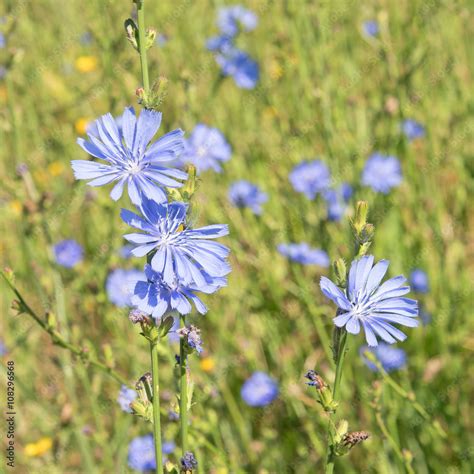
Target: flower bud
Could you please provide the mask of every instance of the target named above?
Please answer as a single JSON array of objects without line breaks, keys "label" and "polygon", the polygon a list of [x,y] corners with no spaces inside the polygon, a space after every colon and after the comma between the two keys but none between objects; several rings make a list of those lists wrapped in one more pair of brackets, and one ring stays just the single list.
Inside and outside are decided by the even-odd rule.
[{"label": "flower bud", "polygon": [[135,23],[132,19],[128,18],[124,23],[124,26],[126,33],[127,40],[129,41],[134,49],[138,51],[138,29]]},{"label": "flower bud", "polygon": [[155,29],[153,28],[148,28],[146,31],[145,35],[145,39],[146,43],[145,42],[146,50],[150,49],[153,45],[155,41],[157,33]]}]

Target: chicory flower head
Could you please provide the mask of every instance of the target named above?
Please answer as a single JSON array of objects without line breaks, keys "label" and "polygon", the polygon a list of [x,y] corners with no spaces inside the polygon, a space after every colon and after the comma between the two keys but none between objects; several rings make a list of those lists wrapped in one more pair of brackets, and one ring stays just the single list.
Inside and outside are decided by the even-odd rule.
[{"label": "chicory flower head", "polygon": [[423,270],[419,269],[415,269],[411,272],[409,280],[414,292],[421,293],[427,293],[429,290],[429,282],[427,274]]},{"label": "chicory flower head", "polygon": [[309,199],[314,199],[318,193],[322,193],[329,188],[331,179],[329,170],[325,163],[319,160],[315,160],[311,161],[304,161],[295,166],[289,175],[289,179],[295,191],[302,193]]},{"label": "chicory flower head", "polygon": [[152,315],[155,319],[159,319],[164,315],[173,311],[176,311],[181,314],[189,314],[192,309],[192,302],[199,314],[205,314],[207,311],[207,307],[195,293],[199,292],[210,294],[215,292],[226,284],[225,278],[213,278],[208,275],[203,275],[206,282],[198,287],[194,285],[186,285],[178,281],[168,285],[163,279],[163,275],[153,270],[149,264],[145,264],[145,270],[146,280],[142,279],[136,282],[133,289],[133,295],[131,298],[131,303],[144,313]]},{"label": "chicory flower head", "polygon": [[61,241],[54,245],[53,250],[54,257],[57,264],[67,268],[72,268],[83,260],[83,248],[75,240],[71,239],[68,239]]},{"label": "chicory flower head", "polygon": [[247,32],[255,29],[258,23],[258,18],[252,11],[247,9],[240,5],[231,6],[220,8],[218,14],[217,25],[221,32],[228,37],[232,37],[239,33],[240,28]]},{"label": "chicory flower head", "polygon": [[393,156],[389,156],[378,153],[374,153],[367,159],[362,175],[362,181],[363,185],[371,187],[375,191],[387,194],[394,187],[399,186],[402,180],[402,174],[399,160]]},{"label": "chicory flower head", "polygon": [[185,142],[184,152],[179,160],[180,163],[191,163],[195,166],[198,173],[211,169],[217,172],[222,172],[221,164],[227,161],[231,158],[232,151],[230,146],[221,132],[216,128],[210,127],[204,124],[198,124],[193,130],[190,136]]},{"label": "chicory flower head", "polygon": [[352,195],[352,187],[347,183],[343,183],[336,188],[329,189],[324,192],[323,196],[326,201],[327,205],[327,212],[328,220],[333,221],[339,221],[343,216],[346,211],[348,203]]},{"label": "chicory flower head", "polygon": [[197,468],[198,466],[198,462],[195,457],[193,453],[188,451],[184,455],[181,459],[180,461],[181,465],[181,472],[187,472],[185,473],[191,472]]},{"label": "chicory flower head", "polygon": [[318,265],[322,267],[328,267],[330,263],[329,257],[327,253],[320,249],[310,247],[306,242],[299,243],[281,244],[277,247],[279,253],[287,257],[291,260],[304,265]]},{"label": "chicory flower head", "polygon": [[253,407],[260,407],[265,406],[273,402],[278,395],[279,390],[277,382],[264,372],[254,372],[244,383],[241,389],[241,395],[246,404]]},{"label": "chicory flower head", "polygon": [[131,287],[139,280],[143,278],[143,272],[133,269],[115,269],[109,273],[106,282],[106,292],[109,299],[112,303],[119,307],[124,307],[131,306],[131,298],[132,294]]},{"label": "chicory flower head", "polygon": [[151,252],[155,251],[151,261],[151,268],[162,275],[163,282],[172,287],[178,282],[184,285],[192,284],[205,287],[208,283],[208,277],[223,277],[230,272],[231,268],[227,261],[229,249],[225,246],[212,240],[228,234],[228,225],[211,225],[195,229],[187,228],[186,218],[188,206],[181,202],[159,203],[145,198],[140,207],[143,217],[139,216],[128,210],[122,209],[121,216],[124,222],[133,227],[143,232],[128,234],[123,237],[136,245],[132,252],[135,257],[142,257]]},{"label": "chicory flower head", "polygon": [[132,413],[132,408],[131,410],[130,404],[136,399],[137,395],[136,391],[127,387],[128,386],[122,385],[118,396],[117,401],[123,411],[127,413]]},{"label": "chicory flower head", "polygon": [[410,119],[407,119],[402,122],[402,130],[406,137],[411,141],[415,139],[423,137],[425,134],[425,129],[421,124],[414,120]]},{"label": "chicory flower head", "polygon": [[348,333],[358,334],[363,327],[368,345],[372,347],[378,345],[377,336],[389,343],[393,343],[397,340],[403,341],[407,336],[392,324],[398,324],[409,327],[418,327],[418,306],[416,300],[401,297],[410,291],[410,286],[402,286],[406,281],[406,277],[400,276],[392,278],[381,284],[383,278],[387,271],[389,264],[388,260],[381,260],[373,266],[374,256],[364,256],[353,261],[349,273],[347,290],[343,291],[325,276],[321,278],[320,287],[325,296],[335,302],[339,308],[338,314],[333,320],[336,327],[345,327]]},{"label": "chicory flower head", "polygon": [[128,463],[129,467],[141,472],[151,471],[156,469],[156,462],[154,450],[154,441],[152,433],[140,437],[136,437],[130,442],[128,450]]},{"label": "chicory flower head", "polygon": [[378,360],[386,372],[390,372],[402,368],[406,365],[407,358],[406,353],[403,349],[391,346],[391,345],[381,342],[377,347],[373,348],[366,346],[361,347],[360,353],[364,362],[370,370],[374,371],[378,370],[375,364],[364,356],[364,352],[368,351],[372,352]]},{"label": "chicory flower head", "polygon": [[268,199],[267,194],[261,191],[256,185],[244,180],[239,180],[232,184],[229,190],[228,196],[230,201],[234,206],[242,208],[248,207],[254,212],[252,213],[259,215],[262,211],[262,206]]},{"label": "chicory flower head", "polygon": [[75,160],[71,162],[76,179],[90,180],[88,184],[92,186],[101,186],[112,182],[116,182],[109,196],[114,200],[118,200],[122,195],[125,184],[127,184],[130,198],[134,204],[139,204],[142,194],[159,202],[167,199],[164,187],[177,188],[183,185],[177,180],[185,180],[187,176],[186,172],[164,166],[165,163],[175,160],[183,149],[183,131],[178,129],[166,134],[156,141],[149,144],[161,125],[162,113],[144,109],[137,119],[134,109],[130,107],[125,109],[124,114],[115,120],[110,113],[104,115],[93,123],[87,130],[89,141],[78,137],[77,143],[89,154],[106,162],[104,163],[82,160]]},{"label": "chicory flower head", "polygon": [[368,21],[364,21],[362,26],[363,26],[364,33],[368,36],[374,37],[378,35],[379,31],[379,26],[377,21],[375,20],[366,20]]},{"label": "chicory flower head", "polygon": [[257,62],[251,58],[249,54],[236,48],[232,48],[215,56],[216,61],[221,68],[222,74],[225,76],[231,76],[238,87],[244,89],[251,89],[255,88],[259,80],[259,66]]},{"label": "chicory flower head", "polygon": [[200,334],[200,329],[193,325],[189,325],[178,330],[178,333],[185,343],[190,349],[191,351],[194,350],[199,354],[203,352],[202,344],[202,340]]}]

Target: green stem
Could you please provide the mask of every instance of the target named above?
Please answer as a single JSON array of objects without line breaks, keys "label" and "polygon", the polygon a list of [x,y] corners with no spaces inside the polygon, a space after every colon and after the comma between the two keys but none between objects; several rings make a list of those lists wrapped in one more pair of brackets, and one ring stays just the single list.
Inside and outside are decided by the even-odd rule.
[{"label": "green stem", "polygon": [[146,31],[145,27],[144,4],[144,0],[136,0],[137,8],[138,24],[138,28],[139,38],[138,43],[141,67],[142,78],[143,80],[143,86],[146,93],[149,89],[149,82],[148,67],[146,51]]},{"label": "green stem", "polygon": [[[336,371],[334,383],[332,391],[332,396],[334,401],[337,402],[342,375],[342,370],[346,352],[347,332],[343,329],[337,329],[336,327],[335,331],[341,331],[336,354],[337,358],[336,363]],[[334,470],[335,458],[336,458],[334,448],[334,423],[333,418],[334,414],[331,414],[329,420],[327,432],[328,434],[327,439],[328,446],[327,444],[326,474],[332,474]]]},{"label": "green stem", "polygon": [[49,334],[54,344],[68,350],[73,354],[89,364],[93,367],[109,375],[121,384],[128,385],[127,380],[118,373],[104,363],[103,363],[84,352],[84,350],[79,347],[75,346],[66,340],[58,330],[52,325],[38,316],[25,301],[22,295],[14,285],[6,274],[2,271],[0,273],[20,302],[23,312],[27,314],[44,330]]},{"label": "green stem", "polygon": [[160,408],[159,375],[158,341],[150,341],[150,348],[152,368],[152,378],[153,396],[152,400],[153,406],[153,421],[154,441],[156,465],[156,474],[163,474],[162,450],[161,429]]},{"label": "green stem", "polygon": [[[187,361],[184,339],[180,337],[180,418],[181,440],[182,456],[188,451],[188,384]],[[180,319],[181,323],[181,327],[185,327],[185,317],[181,315]]]}]

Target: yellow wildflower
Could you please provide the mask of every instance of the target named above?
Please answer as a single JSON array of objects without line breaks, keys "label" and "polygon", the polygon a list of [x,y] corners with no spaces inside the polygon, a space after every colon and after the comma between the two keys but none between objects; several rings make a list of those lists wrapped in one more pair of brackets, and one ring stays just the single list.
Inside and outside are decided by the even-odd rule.
[{"label": "yellow wildflower", "polygon": [[213,358],[209,357],[204,357],[206,358],[201,359],[200,364],[201,369],[206,372],[212,372],[215,366],[215,362]]},{"label": "yellow wildflower", "polygon": [[41,456],[48,452],[52,448],[53,442],[50,437],[44,437],[39,439],[36,443],[30,443],[25,446],[24,451],[25,455],[31,457]]},{"label": "yellow wildflower", "polygon": [[97,68],[98,64],[98,60],[95,56],[87,55],[86,56],[82,56],[78,57],[75,61],[75,66],[78,71],[82,73],[86,73],[95,71]]},{"label": "yellow wildflower", "polygon": [[87,127],[90,123],[90,119],[82,117],[75,121],[75,128],[76,132],[80,135],[85,135]]},{"label": "yellow wildflower", "polygon": [[54,177],[61,175],[64,171],[65,167],[63,162],[59,161],[55,161],[55,162],[50,163],[47,168],[48,172]]},{"label": "yellow wildflower", "polygon": [[23,207],[21,202],[18,200],[14,200],[9,203],[11,209],[15,215],[20,215]]}]

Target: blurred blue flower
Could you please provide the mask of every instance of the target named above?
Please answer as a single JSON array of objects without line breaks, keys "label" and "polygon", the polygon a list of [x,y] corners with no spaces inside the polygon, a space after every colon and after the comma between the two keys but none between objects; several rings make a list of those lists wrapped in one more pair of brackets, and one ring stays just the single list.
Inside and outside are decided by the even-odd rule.
[{"label": "blurred blue flower", "polygon": [[194,453],[187,451],[181,459],[180,461],[181,465],[181,472],[185,472],[186,473],[191,472],[197,468],[198,464],[198,463],[193,454]]},{"label": "blurred blue flower", "polygon": [[6,47],[6,41],[5,37],[3,33],[0,33],[0,49],[2,49]]},{"label": "blurred blue flower", "polygon": [[124,185],[128,184],[128,193],[133,204],[140,204],[142,194],[159,202],[167,199],[164,187],[178,188],[183,184],[176,180],[183,180],[187,178],[187,174],[183,171],[163,166],[164,163],[175,160],[183,149],[183,131],[178,129],[166,134],[149,146],[148,145],[160,127],[162,114],[148,109],[143,109],[139,117],[135,117],[135,110],[131,107],[125,109],[124,114],[115,120],[111,114],[106,114],[97,120],[88,128],[87,132],[90,142],[78,137],[77,142],[87,153],[106,162],[105,164],[92,161],[80,160],[71,161],[72,166],[76,179],[92,180],[87,183],[91,186],[101,186],[112,182],[116,182],[110,194],[112,200],[117,200],[122,196]]},{"label": "blurred blue flower", "polygon": [[139,280],[143,278],[143,272],[133,269],[128,270],[126,269],[115,269],[109,273],[106,282],[106,292],[109,299],[112,303],[119,307],[124,307],[131,306],[131,300],[133,285]]},{"label": "blurred blue flower", "polygon": [[422,138],[425,134],[425,129],[421,124],[414,120],[410,119],[407,119],[402,122],[402,128],[403,132],[407,138],[411,141],[417,138]]},{"label": "blurred blue flower", "polygon": [[156,469],[156,462],[154,450],[154,439],[152,433],[141,437],[136,437],[130,442],[128,450],[128,464],[130,468],[142,472],[151,471]]},{"label": "blurred blue flower", "polygon": [[2,339],[0,339],[0,357],[2,357],[8,353],[8,350]]},{"label": "blurred blue flower", "polygon": [[156,43],[159,47],[163,47],[168,41],[168,36],[165,35],[161,33],[159,33],[156,37],[155,41]]},{"label": "blurred blue flower", "polygon": [[363,30],[366,35],[373,37],[377,36],[379,32],[379,26],[377,21],[375,20],[368,20],[363,22]]},{"label": "blurred blue flower", "polygon": [[317,265],[323,267],[329,267],[330,261],[328,254],[324,251],[320,249],[310,247],[307,243],[303,242],[301,243],[279,244],[277,248],[279,253],[287,257],[291,260],[304,265]]},{"label": "blurred blue flower", "polygon": [[83,249],[81,245],[72,239],[67,239],[60,242],[54,245],[53,250],[55,260],[57,264],[67,268],[71,268],[83,260]]},{"label": "blurred blue flower", "polygon": [[393,156],[389,156],[378,153],[374,153],[367,159],[362,175],[362,181],[363,185],[371,187],[375,191],[387,194],[391,189],[391,188],[399,186],[402,180],[402,174],[399,160]]},{"label": "blurred blue flower", "polygon": [[188,206],[182,202],[160,203],[144,198],[143,203],[140,207],[143,217],[137,215],[130,211],[122,209],[121,216],[124,222],[133,227],[144,232],[127,234],[123,238],[136,245],[132,252],[135,257],[143,257],[152,251],[156,250],[151,260],[151,267],[157,272],[162,274],[163,281],[173,288],[178,281],[184,285],[193,283],[199,287],[206,286],[208,277],[223,277],[230,272],[231,268],[227,261],[229,250],[225,245],[209,240],[228,235],[228,225],[211,225],[195,229],[187,228],[186,221]]},{"label": "blurred blue flower", "polygon": [[235,36],[239,31],[240,28],[247,32],[255,29],[258,23],[258,18],[252,11],[247,9],[240,5],[233,5],[235,6],[224,7],[219,9],[218,13],[217,26],[224,35],[231,37]]},{"label": "blurred blue flower", "polygon": [[7,72],[6,66],[5,68],[3,65],[0,65],[0,79],[2,79],[6,76]]},{"label": "blurred blue flower", "polygon": [[253,407],[261,407],[270,404],[278,395],[279,390],[277,382],[264,372],[254,372],[244,383],[241,389],[241,395],[246,404]]},{"label": "blurred blue flower", "polygon": [[328,220],[333,221],[338,221],[342,218],[345,213],[347,209],[347,205],[352,195],[352,187],[347,183],[343,183],[338,187],[329,189],[323,192],[323,196],[326,201],[327,205],[327,210]]},{"label": "blurred blue flower", "polygon": [[388,260],[381,260],[374,266],[374,256],[364,256],[353,261],[349,273],[347,290],[344,292],[326,277],[322,277],[320,284],[322,292],[330,299],[336,303],[339,309],[338,314],[333,320],[336,327],[345,327],[350,334],[359,334],[362,325],[368,345],[372,347],[378,344],[376,335],[388,343],[392,343],[406,339],[406,335],[392,325],[394,323],[409,327],[418,327],[418,306],[416,300],[401,297],[410,291],[410,286],[402,286],[406,281],[406,277],[400,276],[392,278],[381,284],[389,265]]},{"label": "blurred blue flower", "polygon": [[164,315],[172,311],[176,311],[181,314],[189,314],[192,309],[191,301],[199,313],[204,315],[207,311],[207,307],[195,293],[200,292],[207,294],[211,294],[227,284],[225,278],[212,278],[207,275],[202,276],[206,278],[205,283],[197,287],[194,285],[185,285],[179,281],[169,285],[163,279],[163,275],[153,270],[149,264],[145,264],[145,271],[146,279],[141,279],[135,283],[131,300],[132,304],[145,313],[152,315],[155,319],[159,319]]},{"label": "blurred blue flower", "polygon": [[425,326],[429,324],[432,320],[432,315],[424,309],[420,308],[420,318],[422,322]]},{"label": "blurred blue flower", "polygon": [[225,35],[220,35],[213,37],[209,38],[206,42],[206,46],[208,50],[215,52],[219,52],[223,54],[231,51],[234,47],[233,38]]},{"label": "blurred blue flower", "polygon": [[232,184],[229,190],[228,196],[230,201],[234,206],[242,208],[248,207],[257,215],[261,214],[262,210],[262,206],[268,199],[267,194],[261,191],[256,185],[244,180],[239,180]]},{"label": "blurred blue flower", "polygon": [[429,290],[429,282],[427,274],[423,270],[419,269],[414,269],[411,273],[409,278],[413,291],[420,293],[427,293]]},{"label": "blurred blue flower", "polygon": [[231,76],[238,87],[244,89],[254,89],[259,80],[259,66],[257,62],[250,57],[247,53],[236,48],[234,48],[224,53],[218,54],[214,57],[221,68],[223,76]]},{"label": "blurred blue flower", "polygon": [[132,251],[134,247],[134,246],[130,244],[125,244],[127,245],[122,246],[120,250],[119,251],[120,256],[125,259],[131,258],[133,256]]},{"label": "blurred blue flower", "polygon": [[123,411],[128,413],[132,413],[133,411],[129,405],[136,399],[137,395],[136,391],[129,388],[125,385],[122,385],[118,396],[117,401]]},{"label": "blurred blue flower", "polygon": [[176,444],[172,441],[163,441],[162,444],[162,450],[163,454],[171,454],[176,448]]},{"label": "blurred blue flower", "polygon": [[329,188],[331,181],[330,173],[326,164],[319,160],[315,160],[311,161],[304,161],[295,166],[289,175],[289,179],[295,191],[303,193],[309,199],[314,199],[318,193],[322,193]]},{"label": "blurred blue flower", "polygon": [[363,354],[367,351],[372,352],[378,360],[386,372],[390,372],[402,368],[406,365],[407,358],[406,353],[403,349],[398,348],[382,342],[377,347],[371,348],[364,346],[360,348],[360,353],[364,362],[370,370],[374,371],[378,370],[375,364],[366,358]]},{"label": "blurred blue flower", "polygon": [[92,33],[88,31],[84,31],[80,36],[79,40],[82,45],[88,45],[92,43],[93,39]]},{"label": "blurred blue flower", "polygon": [[180,163],[191,163],[195,166],[198,173],[211,169],[217,172],[222,172],[221,164],[229,160],[232,152],[231,148],[224,136],[217,128],[213,128],[203,124],[198,124],[193,130],[190,136],[185,142],[185,147],[182,155],[179,160]]}]

